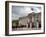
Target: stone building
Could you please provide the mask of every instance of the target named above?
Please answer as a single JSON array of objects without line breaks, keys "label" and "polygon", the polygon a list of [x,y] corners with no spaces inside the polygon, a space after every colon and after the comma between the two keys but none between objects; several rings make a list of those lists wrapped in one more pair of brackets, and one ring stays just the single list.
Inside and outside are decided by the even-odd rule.
[{"label": "stone building", "polygon": [[20,17],[19,20],[19,26],[22,25],[26,25],[26,28],[34,29],[38,29],[41,28],[41,13],[37,13],[31,12],[33,13],[28,14],[28,16]]}]

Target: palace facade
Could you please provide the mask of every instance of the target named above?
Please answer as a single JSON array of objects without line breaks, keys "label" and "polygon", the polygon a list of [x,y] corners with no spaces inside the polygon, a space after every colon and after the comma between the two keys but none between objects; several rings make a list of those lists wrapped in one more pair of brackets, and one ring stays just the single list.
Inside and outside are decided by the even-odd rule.
[{"label": "palace facade", "polygon": [[37,13],[31,12],[33,13],[28,14],[28,16],[20,17],[19,20],[19,26],[24,25],[27,27],[25,28],[36,29],[42,28],[41,27],[41,13]]}]

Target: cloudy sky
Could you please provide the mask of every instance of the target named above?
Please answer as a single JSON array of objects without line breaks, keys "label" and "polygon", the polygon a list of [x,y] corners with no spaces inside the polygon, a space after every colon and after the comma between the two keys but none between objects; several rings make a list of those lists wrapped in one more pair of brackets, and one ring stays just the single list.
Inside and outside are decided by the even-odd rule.
[{"label": "cloudy sky", "polygon": [[41,7],[37,7],[31,6],[12,6],[12,20],[16,20],[20,18],[18,17],[26,16],[30,13],[35,12],[36,13],[41,12]]}]

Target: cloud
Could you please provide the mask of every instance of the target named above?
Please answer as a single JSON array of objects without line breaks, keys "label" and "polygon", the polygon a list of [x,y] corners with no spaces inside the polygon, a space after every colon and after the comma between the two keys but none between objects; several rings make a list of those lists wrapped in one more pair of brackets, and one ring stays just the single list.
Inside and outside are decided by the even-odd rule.
[{"label": "cloud", "polygon": [[[37,7],[31,6],[12,6],[12,19],[14,20],[20,18],[18,17],[26,16],[30,13],[34,12],[32,11],[36,12],[40,12],[41,11],[41,7]],[[31,9],[32,7],[33,9],[34,10]]]}]

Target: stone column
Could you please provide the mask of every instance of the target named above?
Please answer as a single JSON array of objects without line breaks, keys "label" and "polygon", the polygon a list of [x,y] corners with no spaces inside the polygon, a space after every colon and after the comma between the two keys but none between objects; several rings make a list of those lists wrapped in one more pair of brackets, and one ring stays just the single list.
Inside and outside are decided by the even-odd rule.
[{"label": "stone column", "polygon": [[37,30],[39,27],[39,23],[37,21]]}]

